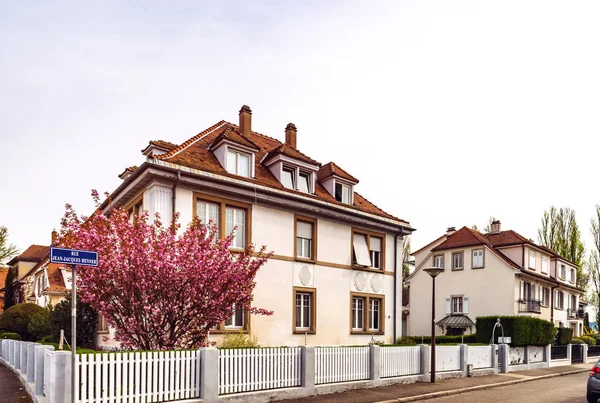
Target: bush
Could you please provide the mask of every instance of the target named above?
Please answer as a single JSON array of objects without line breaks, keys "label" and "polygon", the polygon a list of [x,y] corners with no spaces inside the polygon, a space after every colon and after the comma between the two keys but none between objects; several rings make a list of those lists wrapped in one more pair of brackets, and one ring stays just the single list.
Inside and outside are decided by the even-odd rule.
[{"label": "bush", "polygon": [[18,304],[11,307],[5,311],[0,319],[0,329],[19,334],[22,340],[27,341],[36,341],[36,336],[29,332],[28,327],[30,322],[33,317],[45,313],[46,309],[31,303],[21,303],[23,304]]},{"label": "bush", "polygon": [[396,344],[398,345],[413,346],[417,344],[414,340],[409,337],[403,336],[405,337],[401,337],[396,340]]},{"label": "bush", "polygon": [[571,340],[571,344],[576,344],[580,345],[582,344],[586,344],[582,339],[578,338],[574,338]]},{"label": "bush", "polygon": [[561,345],[566,345],[570,343],[573,337],[573,329],[569,328],[557,328],[557,332],[556,337],[554,344]]},{"label": "bush", "polygon": [[476,318],[476,327],[477,341],[480,343],[489,343],[492,335],[492,331],[499,317],[503,329],[497,328],[496,327],[494,343],[497,343],[497,337],[502,336],[502,329],[506,337],[511,337],[511,346],[544,346],[552,343],[555,337],[556,332],[554,326],[551,322],[536,318],[523,316],[484,316]]},{"label": "bush", "polygon": [[0,335],[0,339],[20,340],[21,340],[21,336],[17,333],[11,332],[2,332]]},{"label": "bush", "polygon": [[[97,324],[97,314],[88,304],[80,302],[78,298],[77,305],[77,346],[84,348],[90,348],[94,346],[95,338],[95,331]],[[64,335],[68,342],[71,343],[71,298],[70,296],[56,305],[50,315],[51,337],[57,342],[60,338],[60,329],[64,330]]]},{"label": "bush", "polygon": [[[578,338],[580,339],[586,343],[588,345],[594,346],[596,345],[596,341],[594,338],[584,335],[583,335]],[[572,344],[572,339],[571,342]]]},{"label": "bush", "polygon": [[[436,344],[449,344],[472,343],[477,343],[477,338],[476,334],[467,334],[469,335],[449,336],[436,336]],[[431,344],[431,336],[407,336],[408,338],[413,340],[417,345],[422,343],[427,344]]]},{"label": "bush", "polygon": [[600,345],[600,334],[598,333],[594,333],[586,335],[595,339],[597,345]]},{"label": "bush", "polygon": [[51,343],[54,342],[58,343],[58,340],[55,340],[53,336],[51,335],[46,335],[41,338],[41,342],[47,343]]},{"label": "bush", "polygon": [[30,321],[28,325],[28,331],[36,337],[36,341],[41,339],[51,333],[50,320],[49,318],[51,310],[45,308],[44,312],[40,312],[39,314],[33,316]]},{"label": "bush", "polygon": [[251,348],[260,347],[256,337],[249,334],[245,334],[240,332],[241,333],[230,333],[225,335],[221,344],[220,348]]}]

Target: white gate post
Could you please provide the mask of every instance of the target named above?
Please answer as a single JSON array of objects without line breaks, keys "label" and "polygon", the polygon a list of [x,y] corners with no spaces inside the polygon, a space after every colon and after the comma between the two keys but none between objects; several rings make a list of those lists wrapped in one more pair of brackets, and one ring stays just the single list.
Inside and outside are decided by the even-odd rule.
[{"label": "white gate post", "polygon": [[14,344],[14,350],[13,355],[14,353],[14,360],[13,358],[14,364],[14,368],[16,369],[20,369],[20,362],[21,354],[20,356],[22,342],[17,340]]},{"label": "white gate post", "polygon": [[301,384],[304,389],[307,396],[316,395],[316,387],[315,385],[316,381],[315,376],[316,378],[316,352],[314,346],[300,346],[301,354]]},{"label": "white gate post", "polygon": [[584,344],[582,345],[583,349],[582,353],[583,357],[583,362],[584,364],[587,363],[588,354],[588,350],[589,346],[586,344]]},{"label": "white gate post", "polygon": [[54,351],[54,346],[37,345],[35,348],[34,367],[35,395],[44,395],[44,387],[45,361],[45,357],[46,351]]},{"label": "white gate post", "polygon": [[64,351],[57,351],[49,354],[46,358],[49,359],[49,378],[46,383],[48,387],[46,391],[47,403],[67,403],[71,401],[71,362],[70,364],[71,353]]},{"label": "white gate post", "polygon": [[499,353],[497,344],[493,344],[491,345],[492,351],[491,350],[492,357],[491,361],[492,365],[493,370],[494,368],[494,373],[498,373],[498,355]]},{"label": "white gate post", "polygon": [[381,361],[381,347],[378,345],[370,345],[369,353],[370,373],[370,380],[375,381],[380,381]]},{"label": "white gate post", "polygon": [[431,379],[430,370],[430,349],[428,345],[424,344],[419,344],[420,350],[421,348],[420,355],[420,366],[421,370],[422,382],[425,382]]},{"label": "white gate post", "polygon": [[27,358],[28,349],[29,345],[33,343],[30,342],[24,342],[21,344],[20,355],[20,371],[23,375],[27,373],[28,356]]},{"label": "white gate post", "polygon": [[499,357],[498,357],[500,364],[499,372],[502,373],[507,373],[508,371],[509,357],[509,345],[505,344],[500,344],[498,349]]},{"label": "white gate post", "polygon": [[460,367],[462,374],[463,377],[467,377],[468,373],[467,369],[468,361],[468,345],[464,344],[459,344],[460,350]]},{"label": "white gate post", "polygon": [[219,353],[217,348],[211,347],[203,347],[199,349],[200,353],[200,386],[199,384],[200,398],[206,403],[215,403],[220,401],[219,396]]},{"label": "white gate post", "polygon": [[568,344],[567,347],[567,359],[568,359],[570,364],[572,364],[572,344]]},{"label": "white gate post", "polygon": [[27,382],[33,382],[35,378],[34,376],[35,374],[35,364],[34,366],[35,358],[35,347],[39,345],[38,343],[30,343],[27,347],[27,371],[26,378]]}]

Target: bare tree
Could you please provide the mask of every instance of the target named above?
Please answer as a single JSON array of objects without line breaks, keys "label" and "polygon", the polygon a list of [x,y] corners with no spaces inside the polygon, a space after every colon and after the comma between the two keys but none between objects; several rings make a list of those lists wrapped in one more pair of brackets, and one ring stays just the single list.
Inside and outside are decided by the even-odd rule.
[{"label": "bare tree", "polygon": [[9,234],[6,226],[0,226],[0,264],[5,263],[13,257],[18,253],[19,249],[15,244],[9,244],[8,239]]}]

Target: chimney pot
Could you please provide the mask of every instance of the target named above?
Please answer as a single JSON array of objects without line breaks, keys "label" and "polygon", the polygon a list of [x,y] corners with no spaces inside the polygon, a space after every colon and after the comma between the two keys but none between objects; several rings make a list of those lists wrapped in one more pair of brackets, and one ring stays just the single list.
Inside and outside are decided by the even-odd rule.
[{"label": "chimney pot", "polygon": [[497,233],[501,232],[501,222],[498,220],[496,220],[492,222],[490,226],[491,232],[493,234],[499,234]]},{"label": "chimney pot", "polygon": [[285,133],[285,141],[286,145],[287,145],[295,149],[296,149],[297,139],[297,130],[296,126],[292,123],[290,123],[286,126]]},{"label": "chimney pot", "polygon": [[456,228],[454,227],[449,227],[448,226],[446,235],[449,236],[453,234],[455,231],[456,233]]},{"label": "chimney pot", "polygon": [[240,130],[243,135],[247,137],[251,137],[251,120],[252,112],[249,106],[243,105],[239,112],[239,124]]}]

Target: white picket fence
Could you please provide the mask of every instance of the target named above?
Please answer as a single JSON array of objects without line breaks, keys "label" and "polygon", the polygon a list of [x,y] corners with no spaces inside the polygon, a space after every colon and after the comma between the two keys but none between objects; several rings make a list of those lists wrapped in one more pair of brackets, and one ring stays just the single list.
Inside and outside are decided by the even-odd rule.
[{"label": "white picket fence", "polygon": [[370,375],[369,367],[370,363],[369,358],[369,352],[370,350],[368,346],[362,347],[316,347],[316,360],[315,364],[316,368],[316,376],[315,383],[319,384],[343,382],[369,379]]},{"label": "white picket fence", "polygon": [[219,349],[219,394],[227,394],[281,388],[301,386],[301,351],[299,347],[284,347],[282,348],[251,348],[229,349]]},{"label": "white picket fence", "polygon": [[78,369],[76,375],[79,386],[79,395],[77,401],[82,403],[93,402],[111,403],[116,402],[160,402],[199,397],[199,371],[198,367],[199,359],[197,351],[163,351],[159,352],[143,352],[88,354],[80,354],[77,361]]},{"label": "white picket fence", "polygon": [[473,369],[478,369],[491,368],[493,365],[493,357],[495,353],[494,346],[469,346],[467,356],[467,363],[473,365]]},{"label": "white picket fence", "polygon": [[404,347],[381,347],[381,357],[380,374],[381,378],[411,375],[415,375],[421,373],[421,365],[420,360],[421,348],[418,346],[408,346]]},{"label": "white picket fence", "polygon": [[461,369],[461,353],[460,346],[436,346],[436,372],[457,371]]}]

